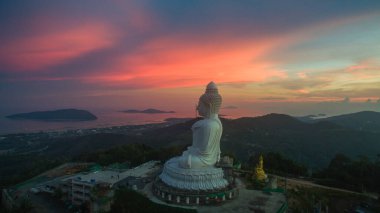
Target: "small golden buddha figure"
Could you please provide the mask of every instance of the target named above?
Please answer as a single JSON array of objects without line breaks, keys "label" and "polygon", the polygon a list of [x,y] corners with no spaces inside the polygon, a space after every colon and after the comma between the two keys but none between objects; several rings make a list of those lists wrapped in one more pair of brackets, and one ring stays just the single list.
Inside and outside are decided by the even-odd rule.
[{"label": "small golden buddha figure", "polygon": [[263,163],[263,158],[261,154],[259,158],[259,162],[256,166],[255,170],[254,179],[256,179],[256,180],[261,182],[262,181],[266,181],[267,177],[267,175],[265,173]]}]

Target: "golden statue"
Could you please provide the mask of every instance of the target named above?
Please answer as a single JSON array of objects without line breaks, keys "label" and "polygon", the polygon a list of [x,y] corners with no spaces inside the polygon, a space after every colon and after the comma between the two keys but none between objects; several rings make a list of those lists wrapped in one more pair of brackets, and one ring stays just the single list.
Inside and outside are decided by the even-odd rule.
[{"label": "golden statue", "polygon": [[266,181],[267,179],[267,175],[265,173],[263,163],[263,158],[261,154],[259,158],[259,162],[256,166],[255,170],[254,179],[256,179],[256,180],[261,182],[262,181]]}]

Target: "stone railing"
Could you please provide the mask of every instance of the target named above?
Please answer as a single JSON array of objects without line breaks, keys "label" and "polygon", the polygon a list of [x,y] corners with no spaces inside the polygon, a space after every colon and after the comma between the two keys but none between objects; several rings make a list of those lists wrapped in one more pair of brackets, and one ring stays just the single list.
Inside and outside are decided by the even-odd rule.
[{"label": "stone railing", "polygon": [[215,205],[220,204],[226,202],[235,198],[239,195],[239,191],[237,188],[227,187],[217,190],[178,190],[166,185],[157,178],[153,185],[152,189],[157,198],[166,202],[169,203],[185,205]]}]

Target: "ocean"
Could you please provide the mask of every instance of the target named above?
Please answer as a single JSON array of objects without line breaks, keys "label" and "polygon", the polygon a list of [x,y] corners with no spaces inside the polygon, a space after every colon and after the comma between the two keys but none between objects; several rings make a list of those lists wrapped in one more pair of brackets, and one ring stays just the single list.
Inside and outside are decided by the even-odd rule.
[{"label": "ocean", "polygon": [[188,113],[184,112],[174,113],[149,114],[139,113],[125,113],[114,110],[100,110],[96,111],[92,110],[88,110],[97,116],[99,118],[97,120],[89,121],[61,121],[57,122],[49,121],[20,120],[14,120],[4,117],[10,114],[8,113],[0,113],[0,135],[18,133],[26,133],[44,131],[60,131],[80,129],[95,128],[102,128],[115,126],[132,125],[137,125],[151,123],[157,123],[164,122],[165,119],[170,118],[188,118],[195,117],[194,113]]},{"label": "ocean", "polygon": [[[152,123],[159,123],[163,122],[168,118],[195,118],[196,116],[195,111],[176,111],[176,113],[161,113],[155,114],[133,113],[124,113],[114,109],[87,109],[92,113],[97,116],[98,120],[88,121],[45,121],[23,120],[14,120],[6,118],[5,116],[18,113],[22,113],[35,111],[39,110],[17,110],[14,109],[10,110],[0,110],[0,135],[9,134],[38,132],[42,131],[46,132],[53,131],[59,131],[83,129],[94,128],[103,128],[115,126],[134,125],[138,125]],[[230,109],[221,109],[220,116],[232,119],[247,116],[252,117],[264,114],[254,110]]]}]

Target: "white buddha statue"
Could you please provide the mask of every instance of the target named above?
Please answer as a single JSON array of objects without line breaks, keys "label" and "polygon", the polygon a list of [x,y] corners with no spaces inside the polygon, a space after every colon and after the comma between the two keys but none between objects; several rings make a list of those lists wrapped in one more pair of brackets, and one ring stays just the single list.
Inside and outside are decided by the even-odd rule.
[{"label": "white buddha statue", "polygon": [[175,188],[190,190],[212,190],[221,189],[228,186],[228,182],[224,177],[223,169],[215,167],[216,162],[220,160],[220,141],[222,133],[222,124],[218,117],[218,113],[221,105],[222,99],[218,92],[217,86],[214,82],[210,82],[207,86],[206,91],[199,99],[197,110],[204,119],[200,120],[193,124],[192,128],[193,136],[192,145],[180,156],[172,158],[165,163],[163,170],[159,177],[166,184]]},{"label": "white buddha statue", "polygon": [[188,149],[184,152],[180,158],[179,163],[182,168],[199,168],[211,166],[214,166],[216,162],[220,160],[220,140],[222,133],[222,125],[218,117],[218,113],[221,105],[222,99],[218,92],[217,86],[214,82],[210,82],[207,86],[206,91],[199,99],[197,110],[200,116],[204,117],[204,119],[197,122],[192,126],[193,138],[192,146],[188,147]]}]

